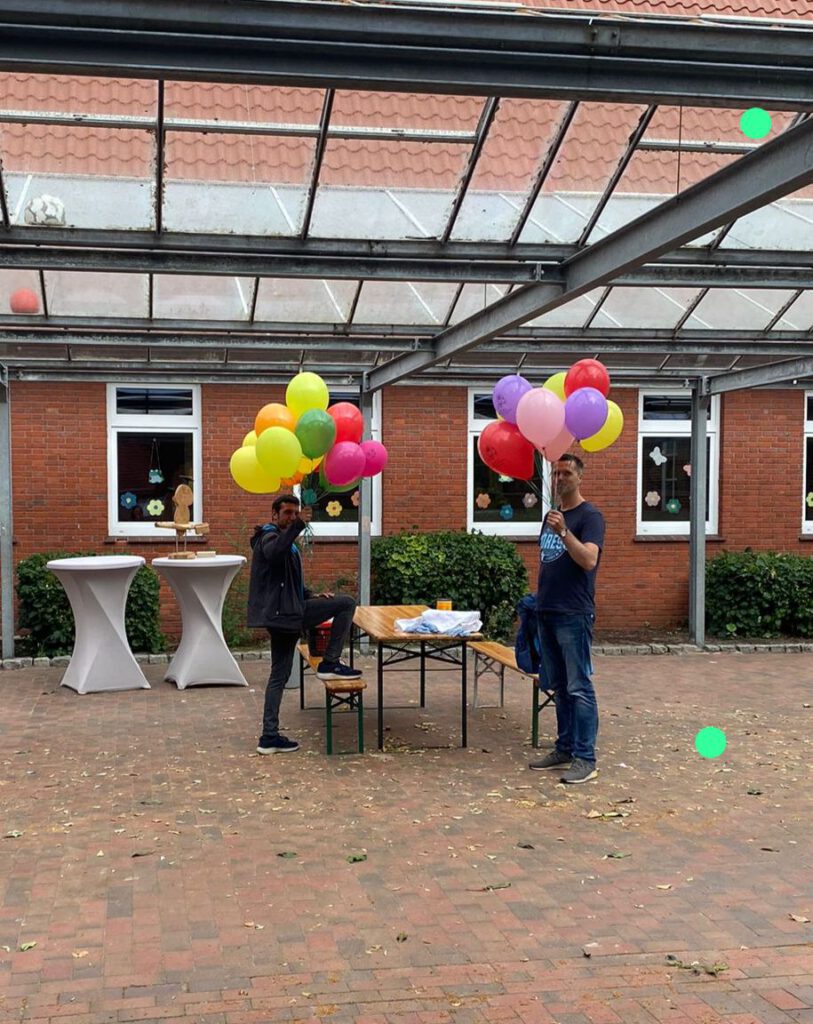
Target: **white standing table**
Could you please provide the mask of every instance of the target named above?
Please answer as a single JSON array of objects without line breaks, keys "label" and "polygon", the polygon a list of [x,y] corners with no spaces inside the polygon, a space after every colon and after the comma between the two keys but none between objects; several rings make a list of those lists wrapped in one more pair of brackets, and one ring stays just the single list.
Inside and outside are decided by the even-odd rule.
[{"label": "white standing table", "polygon": [[125,627],[125,610],[129,587],[138,569],[146,563],[141,556],[98,556],[57,559],[48,562],[47,567],[57,576],[65,590],[73,611],[75,623],[75,646],[70,662],[60,683],[82,693],[113,691],[150,687],[128,644]]},{"label": "white standing table", "polygon": [[248,686],[247,682],[226,644],[222,630],[222,612],[226,596],[232,581],[246,561],[246,557],[235,555],[218,555],[213,557],[196,559],[173,559],[164,557],[153,559],[151,564],[167,580],[180,606],[182,621],[181,641],[165,675],[165,680],[174,681],[180,690],[193,685],[218,684]]}]

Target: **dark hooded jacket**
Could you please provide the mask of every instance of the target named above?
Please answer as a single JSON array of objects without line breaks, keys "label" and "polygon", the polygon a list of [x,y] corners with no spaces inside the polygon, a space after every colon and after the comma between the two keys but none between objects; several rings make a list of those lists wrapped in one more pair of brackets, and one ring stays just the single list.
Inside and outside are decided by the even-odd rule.
[{"label": "dark hooded jacket", "polygon": [[301,556],[294,543],[307,524],[298,519],[283,532],[274,523],[257,526],[251,539],[252,557],[249,588],[247,624],[250,628],[263,628],[298,633],[302,630],[305,600],[313,595],[305,586]]}]

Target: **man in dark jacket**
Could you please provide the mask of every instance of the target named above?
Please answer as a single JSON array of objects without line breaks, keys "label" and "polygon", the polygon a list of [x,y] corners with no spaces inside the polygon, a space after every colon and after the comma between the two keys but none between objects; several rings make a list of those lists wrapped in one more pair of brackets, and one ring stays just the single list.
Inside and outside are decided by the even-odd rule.
[{"label": "man in dark jacket", "polygon": [[262,734],[257,749],[260,754],[296,751],[299,743],[279,734],[279,712],[284,689],[291,672],[298,639],[302,632],[332,618],[333,622],[325,656],[317,669],[317,676],[322,680],[359,678],[362,673],[339,660],[344,644],[350,633],[356,602],[351,596],[327,594],[314,595],[305,585],[301,556],[295,542],[311,520],[311,508],[300,509],[300,500],[294,494],[283,494],[274,499],[270,523],[257,527],[251,540],[252,558],[248,604],[248,627],[267,628],[271,638],[271,670],[265,696]]}]

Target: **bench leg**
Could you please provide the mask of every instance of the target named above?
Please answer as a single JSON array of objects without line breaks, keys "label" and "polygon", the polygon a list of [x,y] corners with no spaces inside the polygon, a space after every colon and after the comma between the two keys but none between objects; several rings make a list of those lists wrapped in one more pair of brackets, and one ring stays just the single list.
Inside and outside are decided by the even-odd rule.
[{"label": "bench leg", "polygon": [[539,744],[539,689],[536,679],[532,683],[532,748],[538,748]]},{"label": "bench leg", "polygon": [[356,697],[357,703],[358,725],[358,749],[359,753],[364,753],[364,737],[363,714],[363,692],[359,692]]},{"label": "bench leg", "polygon": [[333,752],[333,735],[332,730],[333,726],[332,717],[332,698],[330,692],[326,690],[326,753],[331,756]]}]

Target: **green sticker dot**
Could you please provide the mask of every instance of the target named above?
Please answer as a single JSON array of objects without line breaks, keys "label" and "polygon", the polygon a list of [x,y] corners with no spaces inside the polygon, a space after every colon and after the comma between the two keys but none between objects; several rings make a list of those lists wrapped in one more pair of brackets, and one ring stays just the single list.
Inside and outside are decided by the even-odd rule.
[{"label": "green sticker dot", "polygon": [[726,737],[723,731],[714,727],[706,727],[698,732],[695,737],[695,745],[698,752],[702,757],[709,758],[719,757],[724,751],[726,747]]},{"label": "green sticker dot", "polygon": [[761,108],[756,107],[748,109],[741,115],[740,122],[740,127],[744,135],[748,138],[754,140],[764,139],[770,132],[772,125],[770,113]]}]

